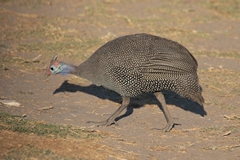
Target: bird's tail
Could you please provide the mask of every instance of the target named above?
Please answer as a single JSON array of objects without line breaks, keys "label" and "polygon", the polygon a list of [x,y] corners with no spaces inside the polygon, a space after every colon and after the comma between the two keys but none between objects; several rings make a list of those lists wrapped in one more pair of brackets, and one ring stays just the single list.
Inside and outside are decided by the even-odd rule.
[{"label": "bird's tail", "polygon": [[[200,85],[198,83],[198,79],[196,78],[191,78],[196,80],[196,82],[188,84],[187,85],[186,81],[181,81],[181,83],[178,83],[176,92],[177,93],[181,96],[189,99],[193,101],[198,103],[201,107],[202,105],[203,107],[204,99],[202,95],[202,89]],[[184,91],[183,89],[184,87]]]},{"label": "bird's tail", "polygon": [[195,102],[196,102],[201,106],[203,106],[204,100],[203,96],[202,96],[201,92],[198,93],[189,95],[189,98]]}]

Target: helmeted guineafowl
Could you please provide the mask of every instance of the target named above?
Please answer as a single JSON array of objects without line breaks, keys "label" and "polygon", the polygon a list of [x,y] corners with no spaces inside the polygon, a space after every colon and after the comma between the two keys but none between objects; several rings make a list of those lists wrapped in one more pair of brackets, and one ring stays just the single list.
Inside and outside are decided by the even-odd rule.
[{"label": "helmeted guineafowl", "polygon": [[167,39],[152,35],[143,33],[141,34],[134,34],[120,37],[108,42],[93,53],[90,58],[78,66],[67,64],[63,62],[57,61],[57,56],[54,56],[50,63],[50,65],[46,72],[46,77],[52,74],[60,74],[65,75],[70,73],[89,80],[95,84],[112,90],[120,94],[123,98],[121,106],[105,121],[97,123],[100,125],[110,125],[114,123],[117,116],[129,105],[130,97],[135,97],[142,93],[153,92],[161,104],[163,112],[167,122],[167,126],[163,129],[166,131],[170,131],[174,125],[173,119],[169,113],[164,97],[161,91],[166,90],[173,91],[183,97],[193,100],[202,106],[204,102],[204,100],[201,94],[201,88],[198,80],[197,69],[198,65],[196,60],[188,50],[178,43]]}]

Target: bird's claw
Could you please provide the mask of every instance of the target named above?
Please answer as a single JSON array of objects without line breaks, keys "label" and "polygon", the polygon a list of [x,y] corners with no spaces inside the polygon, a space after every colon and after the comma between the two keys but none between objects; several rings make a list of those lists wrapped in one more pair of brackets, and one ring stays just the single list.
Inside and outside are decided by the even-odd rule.
[{"label": "bird's claw", "polygon": [[113,120],[108,120],[104,121],[98,122],[93,121],[89,121],[86,123],[90,123],[98,125],[97,126],[97,127],[104,126],[109,126],[113,124],[116,125],[118,125],[117,121]]},{"label": "bird's claw", "polygon": [[158,129],[160,128],[153,128],[153,130],[163,130],[164,132],[168,132],[172,129],[173,129],[175,125],[181,125],[181,124],[170,122],[171,123],[167,123],[167,124],[164,128]]}]

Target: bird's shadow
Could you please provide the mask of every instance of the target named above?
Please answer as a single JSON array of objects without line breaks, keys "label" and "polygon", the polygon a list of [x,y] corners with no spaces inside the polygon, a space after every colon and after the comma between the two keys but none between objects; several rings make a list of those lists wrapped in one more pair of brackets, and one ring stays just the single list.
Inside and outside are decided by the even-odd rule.
[{"label": "bird's shadow", "polygon": [[[82,86],[69,83],[67,80],[63,82],[61,86],[54,91],[53,94],[56,94],[62,92],[83,92],[88,94],[93,95],[101,99],[107,99],[114,102],[121,104],[122,98],[120,95],[113,91],[107,89],[103,87],[94,85],[92,84],[88,86]],[[175,93],[171,91],[163,91],[164,96],[167,104],[169,104],[174,105],[183,109],[186,111],[189,111],[193,113],[201,115],[202,117],[206,115],[208,115],[207,114],[203,107],[194,102],[190,100],[185,98],[181,98],[180,96]],[[162,110],[160,102],[157,99],[153,93],[146,93],[148,94],[143,94],[133,98],[131,98],[131,101],[125,113],[122,115],[116,118],[116,122],[117,121],[132,114],[134,109],[134,108],[138,108],[142,107],[146,104],[157,104],[161,110]]]}]

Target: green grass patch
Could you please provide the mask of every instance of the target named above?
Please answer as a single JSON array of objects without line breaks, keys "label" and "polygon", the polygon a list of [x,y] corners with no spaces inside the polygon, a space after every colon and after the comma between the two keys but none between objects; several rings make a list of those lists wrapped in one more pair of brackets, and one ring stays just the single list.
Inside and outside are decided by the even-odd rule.
[{"label": "green grass patch", "polygon": [[100,16],[106,15],[104,16],[109,15],[110,11],[110,9],[109,9],[110,7],[108,7],[107,3],[101,2],[97,2],[95,3],[91,4],[93,5],[85,6],[85,15],[88,16],[98,16],[102,15]]},{"label": "green grass patch", "polygon": [[220,130],[222,129],[218,126],[214,126],[216,127],[206,127],[201,129],[200,132],[210,133],[211,132],[215,132]]},{"label": "green grass patch", "polygon": [[50,150],[40,149],[34,146],[34,145],[29,144],[25,144],[23,145],[22,145],[16,149],[13,149],[9,151],[7,155],[3,155],[1,158],[5,160],[22,159],[44,159],[57,160],[61,159],[62,160],[81,160],[81,158],[78,158],[70,156],[61,156],[55,153]]},{"label": "green grass patch", "polygon": [[236,87],[238,88],[233,88],[231,92],[230,91],[231,94],[240,95],[240,87]]},{"label": "green grass patch", "polygon": [[240,128],[239,130],[239,126],[227,126],[225,127],[224,127],[222,131],[223,131],[223,133],[228,131],[232,131],[230,132],[233,133],[239,132]]},{"label": "green grass patch", "polygon": [[202,56],[215,57],[231,58],[240,58],[240,52],[226,52],[210,51],[202,51],[198,52],[193,52],[194,55]]},{"label": "green grass patch", "polygon": [[0,0],[1,3],[4,3],[13,1],[15,0]]},{"label": "green grass patch", "polygon": [[194,30],[187,30],[182,28],[184,28],[183,26],[190,22],[185,22],[184,18],[181,18],[180,22],[172,20],[174,21],[169,21],[166,17],[162,17],[156,16],[139,18],[137,17],[133,17],[127,16],[129,17],[124,17],[128,23],[132,26],[137,26],[141,31],[142,32],[149,33],[161,36],[162,37],[168,38],[183,44],[188,44],[193,42],[194,40],[199,39],[207,39],[212,38],[210,34],[206,32],[202,32]]},{"label": "green grass patch", "polygon": [[33,146],[29,144],[25,145],[23,145],[17,149],[11,150],[8,154],[3,156],[2,158],[6,160],[19,159],[51,159],[64,159],[64,157],[60,157],[49,150],[45,150],[36,148]]},{"label": "green grass patch", "polygon": [[39,69],[36,65],[37,63],[41,63],[41,61],[39,60],[29,59],[25,59],[21,57],[14,57],[8,54],[3,54],[0,58],[1,70],[7,70],[13,66],[11,65],[18,65],[26,67],[28,69],[34,70],[38,70]]},{"label": "green grass patch", "polygon": [[224,110],[235,110],[237,108],[235,106],[227,104],[223,105],[220,107]]},{"label": "green grass patch", "polygon": [[8,47],[4,44],[0,44],[0,48],[6,48]]},{"label": "green grass patch", "polygon": [[239,132],[239,127],[238,125],[234,125],[232,126],[220,126],[210,127],[206,127],[201,129],[200,132],[210,133],[219,132],[224,133],[228,131],[231,131],[231,133]]},{"label": "green grass patch", "polygon": [[31,7],[36,8],[40,6],[41,5],[49,5],[50,3],[50,1],[48,0],[30,0],[32,1],[24,0],[19,1],[17,0],[0,0],[0,2],[5,3],[16,3],[20,6]]},{"label": "green grass patch", "polygon": [[215,11],[219,13],[224,16],[229,17],[240,20],[240,1],[238,0],[209,0],[205,0],[201,2],[201,4],[209,8],[210,9]]},{"label": "green grass patch", "polygon": [[65,40],[52,42],[45,43],[41,42],[34,43],[28,44],[20,44],[18,47],[18,51],[21,52],[29,52],[42,53],[46,54],[51,55],[51,56],[55,54],[67,56],[73,58],[86,59],[93,53],[87,53],[89,49],[90,49],[93,47],[99,46],[104,43],[103,42],[100,38],[94,38],[86,40],[85,40],[66,38]]},{"label": "green grass patch", "polygon": [[219,96],[228,96],[230,95],[235,96],[239,96],[239,89],[238,89],[240,85],[239,77],[240,79],[240,74],[238,71],[234,71],[221,69],[214,69],[212,70],[202,70],[198,73],[200,73],[200,79],[201,83],[206,84],[210,91]]},{"label": "green grass patch", "polygon": [[9,113],[0,112],[0,130],[8,130],[21,133],[25,133],[29,134],[31,133],[35,134],[39,136],[54,137],[59,137],[64,138],[68,137],[79,138],[99,138],[102,136],[101,135],[84,129],[76,128],[72,126],[68,125],[62,125],[48,124],[41,122],[33,121],[25,119],[22,119],[22,117],[8,114]]},{"label": "green grass patch", "polygon": [[[57,22],[58,23],[56,19],[48,18],[40,18],[42,17],[38,18],[38,23],[31,25],[31,20],[29,20],[21,25],[21,26],[18,25],[14,28],[11,26],[8,27],[12,29],[4,30],[3,29],[2,34],[6,35],[6,40],[17,41],[21,40],[20,41],[19,43],[23,42],[26,40],[27,43],[34,42],[45,41],[49,41],[53,40],[56,41],[63,38],[63,37],[69,35],[68,30],[63,30],[59,27],[58,26]],[[22,17],[21,18],[20,16],[19,21],[21,21]]]}]

